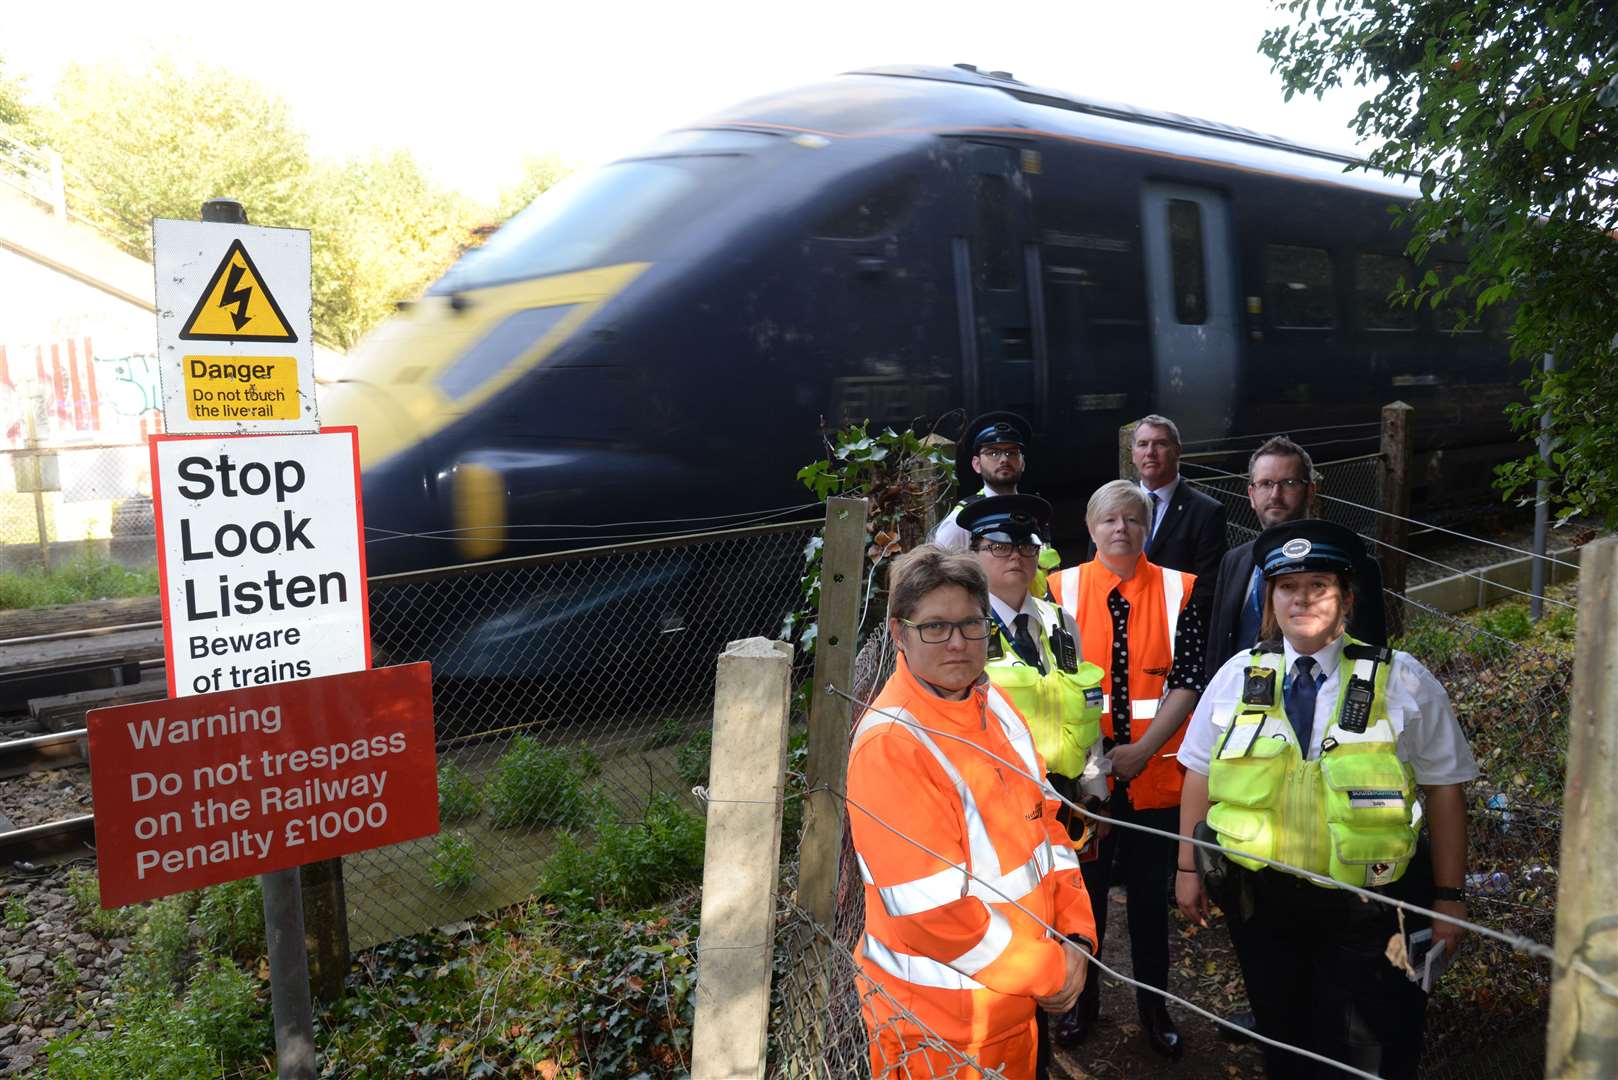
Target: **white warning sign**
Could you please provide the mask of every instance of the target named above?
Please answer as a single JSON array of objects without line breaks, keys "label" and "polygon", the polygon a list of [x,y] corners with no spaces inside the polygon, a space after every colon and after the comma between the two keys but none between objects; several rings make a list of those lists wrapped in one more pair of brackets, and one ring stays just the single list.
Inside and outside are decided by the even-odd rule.
[{"label": "white warning sign", "polygon": [[161,390],[166,431],[177,433],[286,433],[319,431],[312,356],[310,233],[304,230],[158,219],[153,224]]},{"label": "white warning sign", "polygon": [[153,437],[151,451],[169,697],[178,697],[348,672],[369,667],[370,652],[356,428],[344,427],[291,436]]}]

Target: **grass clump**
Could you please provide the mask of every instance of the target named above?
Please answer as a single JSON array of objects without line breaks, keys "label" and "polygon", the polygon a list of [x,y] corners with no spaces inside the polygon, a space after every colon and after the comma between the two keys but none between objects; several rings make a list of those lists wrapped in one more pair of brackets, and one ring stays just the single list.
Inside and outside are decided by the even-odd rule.
[{"label": "grass clump", "polygon": [[712,747],[712,732],[710,727],[697,732],[681,746],[676,756],[676,769],[681,779],[689,786],[707,785],[709,776]]},{"label": "grass clump", "polygon": [[187,901],[184,897],[172,896],[153,902],[144,909],[144,917],[134,937],[129,954],[119,981],[128,992],[167,995],[183,982],[190,945],[190,921]]},{"label": "grass clump", "polygon": [[544,747],[529,735],[517,735],[497,762],[485,782],[483,793],[491,824],[498,829],[519,826],[574,826],[587,820],[587,801],[581,773],[576,771],[565,752]]},{"label": "grass clump", "polygon": [[85,601],[157,594],[158,578],[156,568],[136,571],[129,570],[109,560],[89,554],[82,554],[66,564],[49,570],[26,573],[0,573],[0,609],[45,607]]},{"label": "grass clump", "polygon": [[99,882],[94,872],[80,869],[69,870],[66,886],[76,910],[80,927],[95,936],[104,939],[128,936],[133,933],[136,925],[136,909],[130,908],[104,910],[100,907]]},{"label": "grass clump", "polygon": [[443,892],[453,893],[467,890],[475,880],[477,872],[477,860],[475,847],[472,841],[460,833],[445,832],[440,834],[429,868],[434,887]]},{"label": "grass clump", "polygon": [[438,768],[438,790],[440,822],[447,824],[476,818],[482,809],[482,800],[477,785],[467,773],[452,761],[445,761]]},{"label": "grass clump", "polygon": [[660,793],[653,796],[641,822],[626,822],[604,815],[596,821],[593,842],[586,844],[576,835],[567,835],[541,870],[537,894],[568,906],[582,908],[607,907],[630,909],[651,905],[680,885],[701,881],[705,838],[705,820],[680,805],[673,797]]},{"label": "grass clump", "polygon": [[31,918],[25,897],[20,894],[13,894],[5,900],[3,911],[3,919],[7,928],[16,931],[21,931],[27,928]]},{"label": "grass clump", "polygon": [[257,878],[248,878],[214,886],[203,890],[197,905],[195,921],[200,939],[212,953],[229,956],[241,963],[250,963],[266,952],[262,888]]}]

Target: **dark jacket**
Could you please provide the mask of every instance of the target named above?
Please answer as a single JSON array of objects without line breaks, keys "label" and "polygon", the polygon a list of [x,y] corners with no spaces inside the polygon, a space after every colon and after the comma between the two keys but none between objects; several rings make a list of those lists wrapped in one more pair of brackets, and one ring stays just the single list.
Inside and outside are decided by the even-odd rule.
[{"label": "dark jacket", "polygon": [[1212,601],[1214,585],[1221,558],[1226,549],[1226,509],[1220,501],[1194,488],[1183,476],[1177,487],[1156,533],[1145,546],[1146,558],[1154,564],[1195,574],[1198,578],[1191,599],[1202,611],[1205,626]]},{"label": "dark jacket", "polygon": [[[1255,643],[1237,641],[1240,612],[1246,597],[1253,568],[1253,540],[1228,550],[1220,564],[1212,595],[1212,609],[1207,621],[1206,671],[1209,679],[1232,656]],[[1348,627],[1349,634],[1370,644],[1386,645],[1387,637],[1381,573],[1378,564],[1366,556],[1357,574],[1354,611]]]}]

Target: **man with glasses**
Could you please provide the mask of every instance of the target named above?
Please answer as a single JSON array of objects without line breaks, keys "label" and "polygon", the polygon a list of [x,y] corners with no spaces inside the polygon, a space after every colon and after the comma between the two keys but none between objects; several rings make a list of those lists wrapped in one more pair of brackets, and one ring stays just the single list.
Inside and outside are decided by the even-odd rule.
[{"label": "man with glasses", "polygon": [[[982,498],[1015,494],[1025,469],[1024,449],[1027,441],[1028,423],[1015,413],[1001,411],[982,414],[969,421],[957,445],[956,462],[956,478],[961,500],[935,530],[933,542],[949,550],[967,550],[971,536],[957,521],[963,508]],[[981,491],[971,493],[981,479]]]},{"label": "man with glasses", "polygon": [[[1258,641],[1263,584],[1253,553],[1255,544],[1251,541],[1227,551],[1218,569],[1210,615],[1206,666],[1209,679],[1235,653],[1250,650]],[[1288,437],[1279,435],[1262,444],[1250,457],[1248,495],[1262,529],[1307,518],[1317,489],[1310,454]],[[1374,645],[1385,645],[1387,638],[1380,571],[1375,562],[1366,557],[1354,580],[1358,598],[1348,630],[1356,639]]]}]

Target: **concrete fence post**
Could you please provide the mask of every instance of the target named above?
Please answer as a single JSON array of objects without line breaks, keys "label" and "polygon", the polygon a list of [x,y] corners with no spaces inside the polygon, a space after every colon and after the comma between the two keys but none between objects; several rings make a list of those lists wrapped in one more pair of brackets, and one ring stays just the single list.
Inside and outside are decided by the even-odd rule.
[{"label": "concrete fence post", "polygon": [[[1378,507],[1382,511],[1377,520],[1378,555],[1385,590],[1403,597],[1407,590],[1407,551],[1409,542],[1410,474],[1412,442],[1411,406],[1402,402],[1394,402],[1384,406],[1381,416],[1380,460],[1378,478]],[[1391,637],[1402,633],[1405,611],[1403,603],[1389,603],[1386,633]]]},{"label": "concrete fence post", "polygon": [[1132,456],[1134,436],[1136,424],[1133,422],[1120,426],[1118,432],[1118,478],[1132,481],[1137,478]]},{"label": "concrete fence post", "polygon": [[1613,781],[1618,762],[1618,568],[1618,539],[1608,538],[1585,547],[1581,553],[1578,622],[1569,733],[1554,947],[1557,962],[1552,988],[1545,1075],[1561,1078],[1607,1078],[1618,1076],[1618,1000],[1608,996],[1586,975],[1567,968],[1576,959],[1606,980],[1618,980],[1618,790]]},{"label": "concrete fence post", "polygon": [[760,1080],[764,1077],[791,684],[792,648],[788,643],[754,638],[731,643],[718,659],[699,941],[699,969],[694,1018],[692,1075],[703,1080]]}]

